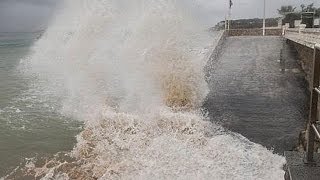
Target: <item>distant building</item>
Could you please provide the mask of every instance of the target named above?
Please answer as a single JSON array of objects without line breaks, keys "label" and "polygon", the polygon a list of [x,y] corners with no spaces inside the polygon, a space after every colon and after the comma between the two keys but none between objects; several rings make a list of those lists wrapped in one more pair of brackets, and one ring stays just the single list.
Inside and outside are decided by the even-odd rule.
[{"label": "distant building", "polygon": [[283,19],[282,24],[284,25],[288,23],[290,28],[294,28],[296,24],[297,19],[298,20],[301,20],[301,13],[293,12],[289,12],[291,13],[287,13]]},{"label": "distant building", "polygon": [[292,28],[298,27],[301,24],[305,24],[306,26],[306,28],[313,28],[314,26],[318,26],[316,25],[317,21],[315,21],[315,12],[301,12],[303,13],[297,12],[290,12],[292,13],[287,13],[283,19],[282,23],[283,25],[287,23],[289,23],[289,27]]},{"label": "distant building", "polygon": [[306,28],[313,28],[314,24],[315,14],[315,12],[303,12],[301,15],[302,24],[306,24]]}]

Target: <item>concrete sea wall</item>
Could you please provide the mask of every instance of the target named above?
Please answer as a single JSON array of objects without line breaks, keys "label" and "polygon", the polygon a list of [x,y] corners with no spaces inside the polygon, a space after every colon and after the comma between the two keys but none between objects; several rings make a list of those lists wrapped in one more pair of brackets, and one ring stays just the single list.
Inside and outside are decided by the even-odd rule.
[{"label": "concrete sea wall", "polygon": [[[314,49],[291,40],[287,40],[287,43],[291,45],[297,52],[298,53],[299,61],[303,70],[304,70],[306,77],[305,77],[309,84],[309,87],[312,82],[312,77],[313,61],[313,57]],[[311,88],[310,86],[309,89]]]},{"label": "concrete sea wall", "polygon": [[[228,33],[228,36],[262,36],[262,29],[258,28],[256,29],[230,29]],[[281,36],[282,34],[282,29],[266,29],[266,35],[269,36]]]},{"label": "concrete sea wall", "polygon": [[225,31],[220,31],[218,37],[218,39],[216,41],[215,47],[210,57],[210,59],[216,59],[221,51],[224,43],[228,35],[229,34]]},{"label": "concrete sea wall", "polygon": [[210,74],[210,70],[215,64],[215,63],[222,51],[224,46],[224,43],[226,39],[228,36],[228,32],[223,30],[221,31],[215,32],[218,34],[217,37],[214,42],[216,43],[212,46],[214,47],[212,52],[206,65],[204,68],[205,76],[206,80],[208,80],[209,79],[211,75]]}]

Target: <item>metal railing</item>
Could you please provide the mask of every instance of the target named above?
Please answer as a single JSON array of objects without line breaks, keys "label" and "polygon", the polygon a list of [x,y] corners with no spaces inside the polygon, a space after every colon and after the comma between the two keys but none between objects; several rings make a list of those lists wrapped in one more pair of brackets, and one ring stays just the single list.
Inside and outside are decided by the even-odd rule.
[{"label": "metal railing", "polygon": [[318,103],[320,92],[319,82],[320,78],[320,44],[316,44],[314,47],[313,66],[313,70],[312,74],[313,78],[312,81],[312,88],[310,106],[310,110],[309,119],[307,127],[307,133],[308,131],[307,138],[307,148],[306,159],[306,163],[310,164],[314,164],[315,163],[314,156],[314,152],[315,148],[314,148],[316,137],[320,140],[320,134],[316,124],[320,124],[319,118],[318,115]]}]

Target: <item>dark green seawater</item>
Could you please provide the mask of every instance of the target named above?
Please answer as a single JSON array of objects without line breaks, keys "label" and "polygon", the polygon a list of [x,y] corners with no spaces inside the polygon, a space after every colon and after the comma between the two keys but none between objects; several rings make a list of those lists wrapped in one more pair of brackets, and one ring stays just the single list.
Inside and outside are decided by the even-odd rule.
[{"label": "dark green seawater", "polygon": [[29,158],[48,156],[58,152],[72,149],[76,142],[75,137],[80,131],[80,123],[69,118],[63,116],[58,113],[54,104],[44,99],[40,99],[37,94],[42,93],[40,89],[38,90],[27,76],[23,75],[19,66],[21,59],[25,58],[31,50],[33,44],[40,35],[37,33],[0,33],[0,178],[11,172],[14,169]]}]

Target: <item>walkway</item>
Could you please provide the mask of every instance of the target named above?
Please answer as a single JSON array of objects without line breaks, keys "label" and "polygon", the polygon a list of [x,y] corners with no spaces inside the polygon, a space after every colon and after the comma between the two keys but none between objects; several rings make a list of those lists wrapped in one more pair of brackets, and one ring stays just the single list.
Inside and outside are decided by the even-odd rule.
[{"label": "walkway", "polygon": [[[217,59],[209,61],[207,69],[210,92],[204,106],[209,112],[209,116],[213,121],[217,121],[227,128],[233,131],[238,132],[252,141],[263,145],[281,154],[286,150],[292,150],[297,143],[299,132],[304,129],[304,125],[307,118],[308,96],[304,76],[296,60],[295,54],[285,45],[280,37],[228,37],[224,45],[223,51]],[[280,55],[283,48],[283,61],[280,61]]]}]

